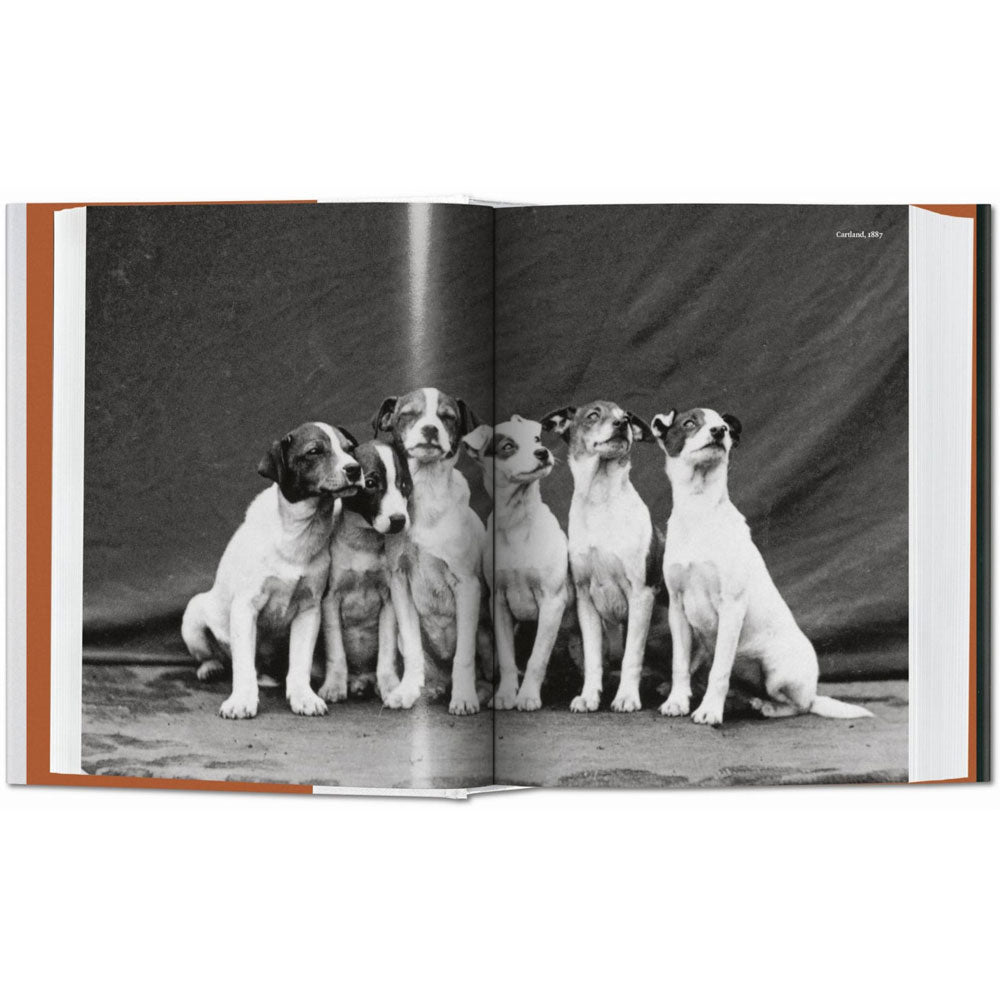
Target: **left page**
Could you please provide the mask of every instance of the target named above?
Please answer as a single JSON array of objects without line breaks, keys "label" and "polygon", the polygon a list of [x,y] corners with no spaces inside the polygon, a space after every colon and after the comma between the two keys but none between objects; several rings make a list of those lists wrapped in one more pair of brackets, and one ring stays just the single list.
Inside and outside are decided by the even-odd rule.
[{"label": "left page", "polygon": [[[486,207],[447,204],[275,204],[87,208],[83,500],[81,769],[85,774],[370,789],[463,789],[492,783],[492,722],[485,694],[479,714],[449,714],[447,683],[429,676],[417,703],[390,712],[378,694],[379,642],[395,656],[396,632],[379,608],[390,603],[379,548],[396,522],[378,505],[404,478],[388,447],[361,458],[385,401],[435,386],[435,414],[447,423],[445,400],[483,420],[492,420],[493,211]],[[340,578],[337,636],[304,611],[327,585],[303,571],[296,587],[287,586],[287,564],[261,568],[280,549],[284,560],[304,559],[298,512],[315,485],[353,532],[331,560]],[[484,535],[488,502],[479,469],[456,447],[457,473],[468,486],[467,504]],[[251,625],[258,685],[249,695],[231,665]],[[310,629],[320,629],[311,677],[292,691],[296,644],[310,643]],[[341,648],[347,679],[328,672],[331,644]],[[237,618],[240,587],[256,592],[246,616]]]}]

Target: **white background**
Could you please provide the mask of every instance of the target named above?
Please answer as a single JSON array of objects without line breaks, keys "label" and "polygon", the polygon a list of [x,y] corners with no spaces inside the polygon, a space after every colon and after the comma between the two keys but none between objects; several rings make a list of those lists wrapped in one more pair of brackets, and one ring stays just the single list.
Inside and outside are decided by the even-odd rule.
[{"label": "white background", "polygon": [[[920,996],[995,990],[998,794],[993,786],[641,792],[531,792],[488,797],[467,804],[166,792],[6,789],[0,794],[0,977],[12,996],[290,995],[311,988],[329,995],[538,995],[545,989],[608,997],[647,988],[661,995]],[[523,201],[998,202],[996,32],[983,20],[988,7],[958,2],[884,9],[875,3],[686,5],[697,14],[631,3],[550,5],[509,2],[480,14],[470,4],[236,4],[224,11],[205,1],[157,5],[10,3],[2,16],[0,193],[3,201],[247,199],[465,193]]]}]

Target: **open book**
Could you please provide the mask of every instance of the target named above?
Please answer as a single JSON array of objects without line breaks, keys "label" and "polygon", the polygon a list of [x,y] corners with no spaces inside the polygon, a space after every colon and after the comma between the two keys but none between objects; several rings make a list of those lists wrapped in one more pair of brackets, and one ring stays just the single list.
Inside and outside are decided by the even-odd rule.
[{"label": "open book", "polygon": [[502,206],[469,202],[8,207],[9,505],[8,781],[444,795],[502,786],[657,787],[988,779],[988,208],[972,206]]}]

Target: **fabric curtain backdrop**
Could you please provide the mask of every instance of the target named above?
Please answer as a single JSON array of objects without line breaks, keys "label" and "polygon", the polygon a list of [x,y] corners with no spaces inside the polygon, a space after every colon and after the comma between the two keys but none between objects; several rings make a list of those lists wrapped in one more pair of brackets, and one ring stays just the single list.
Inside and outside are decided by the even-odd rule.
[{"label": "fabric curtain backdrop", "polygon": [[[773,577],[806,634],[815,642],[826,677],[903,676],[907,668],[908,600],[908,219],[906,207],[708,206],[602,206],[507,209],[496,215],[496,410],[499,421],[515,412],[535,418],[561,405],[611,398],[647,421],[657,412],[703,405],[739,416],[744,438],[730,465],[730,497],[747,519]],[[636,446],[632,478],[658,525],[664,526],[671,504],[662,451],[655,444]],[[562,464],[545,482],[542,491],[565,526],[572,486],[569,468]],[[658,611],[647,651],[647,664],[670,664],[666,615]],[[837,237],[844,231],[881,231],[881,239]],[[566,447],[550,441],[558,457]]]},{"label": "fabric curtain backdrop", "polygon": [[[485,207],[386,204],[116,208],[89,208],[87,239],[84,622],[85,655],[91,660],[134,659],[137,653],[168,659],[185,659],[179,619],[190,596],[211,586],[218,560],[253,497],[268,484],[256,475],[257,462],[271,442],[307,419],[344,425],[362,441],[372,436],[370,421],[384,396],[431,384],[464,398],[485,420],[492,418],[493,212]],[[484,518],[489,505],[477,466],[466,458],[461,465],[475,485],[475,505]]]},{"label": "fabric curtain backdrop", "polygon": [[[906,208],[675,206],[558,207],[492,210],[465,206],[289,205],[98,209],[88,210],[86,393],[84,640],[88,659],[184,658],[178,621],[189,596],[209,586],[223,548],[263,483],[254,470],[269,442],[308,418],[342,424],[361,439],[370,436],[369,420],[383,397],[430,383],[465,398],[485,420],[517,413],[536,418],[559,405],[609,397],[645,419],[670,408],[705,405],[740,416],[745,431],[731,468],[730,491],[799,623],[817,646],[825,677],[903,676],[907,662],[907,219]],[[637,446],[632,478],[661,526],[671,504],[660,450]],[[542,486],[564,526],[572,489],[569,469],[562,463]],[[666,615],[659,608],[646,662],[660,672],[670,660]],[[476,510],[485,518],[489,506],[478,468],[463,458]],[[881,240],[836,238],[844,230],[881,230]]]}]

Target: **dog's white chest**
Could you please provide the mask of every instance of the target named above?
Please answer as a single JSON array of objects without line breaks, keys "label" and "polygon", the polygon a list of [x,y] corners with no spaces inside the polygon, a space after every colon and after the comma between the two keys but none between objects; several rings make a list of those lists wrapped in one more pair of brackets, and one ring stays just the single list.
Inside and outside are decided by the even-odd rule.
[{"label": "dog's white chest", "polygon": [[719,570],[714,562],[697,562],[689,563],[671,562],[665,566],[665,577],[672,599],[678,595],[686,618],[690,624],[702,637],[714,640],[718,627],[719,607],[721,591]]},{"label": "dog's white chest", "polygon": [[608,505],[574,502],[570,512],[569,555],[574,580],[577,586],[586,586],[597,611],[605,621],[621,622],[627,615],[629,597],[633,588],[645,583],[646,561],[652,542],[652,525],[647,508],[637,494],[631,493]]},{"label": "dog's white chest", "polygon": [[731,596],[745,589],[749,567],[748,556],[752,547],[748,529],[742,516],[733,510],[724,516],[703,519],[672,516],[668,523],[664,560],[664,577],[672,600],[680,599],[685,616],[692,627],[704,638],[714,640],[718,628],[719,606],[724,596]]},{"label": "dog's white chest", "polygon": [[[542,592],[555,593],[565,586],[568,573],[567,546],[566,539],[555,517],[547,507],[540,507],[533,516],[515,525],[500,524],[493,535],[495,544],[487,547],[485,557],[487,575],[498,592],[503,594],[512,613],[517,620],[536,620],[538,616],[539,596]],[[491,518],[490,528],[495,527]]]},{"label": "dog's white chest", "polygon": [[383,604],[388,598],[389,588],[389,577],[383,552],[381,546],[364,548],[336,544],[332,550],[331,589],[339,595],[342,620],[348,623],[370,624],[376,620]]}]

